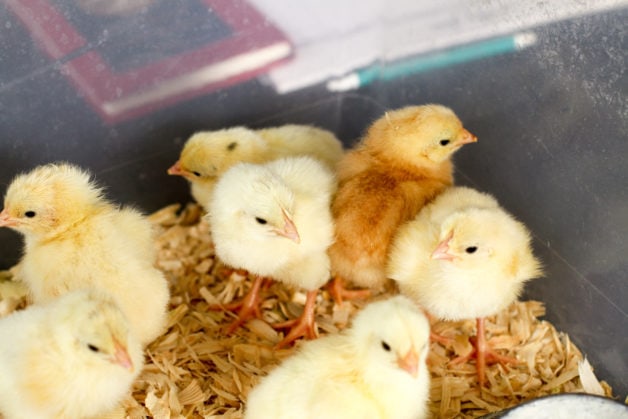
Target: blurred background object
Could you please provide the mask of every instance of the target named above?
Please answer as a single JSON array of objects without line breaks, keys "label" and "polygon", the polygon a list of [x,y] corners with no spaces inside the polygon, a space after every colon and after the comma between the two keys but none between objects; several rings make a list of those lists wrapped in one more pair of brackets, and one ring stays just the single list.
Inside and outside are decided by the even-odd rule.
[{"label": "blurred background object", "polygon": [[90,14],[112,16],[117,15],[121,16],[133,13],[153,3],[156,0],[75,0],[77,5],[85,12]]},{"label": "blurred background object", "polygon": [[245,1],[213,0],[150,0],[109,2],[81,0],[10,0],[6,3],[28,30],[40,48],[53,60],[51,64],[58,68],[106,121],[113,122],[134,117],[167,105],[251,78],[289,56],[292,50],[291,44],[274,25]]}]

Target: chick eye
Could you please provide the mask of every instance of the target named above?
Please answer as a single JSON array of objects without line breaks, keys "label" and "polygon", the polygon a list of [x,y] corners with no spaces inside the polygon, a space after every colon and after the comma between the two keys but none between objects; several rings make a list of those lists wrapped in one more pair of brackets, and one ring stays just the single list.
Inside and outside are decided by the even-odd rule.
[{"label": "chick eye", "polygon": [[91,349],[91,351],[96,353],[100,351],[98,347],[92,344],[88,344],[87,346],[90,351]]},{"label": "chick eye", "polygon": [[441,139],[439,143],[441,146],[445,146],[449,144],[450,142],[450,140],[448,139]]},{"label": "chick eye", "polygon": [[255,219],[259,224],[263,225],[267,224],[267,220],[264,219],[259,217],[256,217]]},{"label": "chick eye", "polygon": [[26,217],[31,218],[35,217],[36,216],[36,212],[34,211],[26,211],[24,214]]},{"label": "chick eye", "polygon": [[193,173],[196,177],[201,177],[201,174],[199,172],[195,171],[191,173]]},{"label": "chick eye", "polygon": [[381,342],[382,348],[386,351],[390,351],[391,349],[390,345],[387,342],[383,341]]},{"label": "chick eye", "polygon": [[235,142],[231,142],[233,143],[228,144],[227,149],[229,151],[231,151],[235,149],[237,145],[237,143]]},{"label": "chick eye", "polygon": [[475,253],[477,251],[477,247],[475,246],[470,246],[465,249],[466,253],[471,254]]}]

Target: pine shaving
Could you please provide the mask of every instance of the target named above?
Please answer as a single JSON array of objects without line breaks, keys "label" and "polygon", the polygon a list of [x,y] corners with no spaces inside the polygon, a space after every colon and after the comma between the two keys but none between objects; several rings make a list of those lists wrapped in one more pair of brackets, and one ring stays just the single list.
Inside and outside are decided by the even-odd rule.
[{"label": "pine shaving", "polygon": [[603,396],[605,394],[604,390],[602,386],[595,376],[592,368],[586,356],[584,359],[578,363],[578,369],[580,378],[583,388],[586,392],[590,394],[594,394]]},{"label": "pine shaving", "polygon": [[[241,419],[249,391],[283,359],[291,355],[295,348],[274,351],[273,346],[284,336],[266,323],[287,320],[299,314],[304,300],[304,294],[275,282],[264,290],[263,318],[249,321],[232,335],[225,335],[224,330],[235,318],[232,313],[208,309],[217,304],[226,304],[242,299],[253,281],[242,272],[229,269],[216,258],[208,227],[199,206],[191,204],[185,207],[170,205],[149,216],[159,233],[155,243],[158,253],[157,266],[165,273],[171,284],[171,297],[167,331],[147,348],[145,366],[130,395],[106,418],[214,418]],[[453,339],[453,346],[432,342],[428,363],[432,377],[429,408],[435,418],[472,418],[510,407],[532,398],[554,393],[587,392],[612,397],[612,390],[606,382],[597,380],[590,365],[566,334],[556,330],[549,322],[538,319],[545,314],[544,304],[535,300],[515,303],[496,315],[486,319],[487,337],[491,345],[505,355],[518,359],[520,364],[504,367],[498,364],[487,366],[487,387],[479,389],[474,359],[452,365],[453,358],[467,355],[473,350],[469,338],[475,334],[475,321],[446,322],[432,320],[432,329],[441,336]],[[355,313],[369,301],[346,302],[341,306],[335,305],[330,295],[324,290],[318,293],[317,322],[320,334],[334,333],[347,327]],[[14,279],[19,279],[19,269],[15,268],[0,274],[0,317],[28,305],[25,289]],[[379,299],[396,291],[391,289],[375,297]]]}]

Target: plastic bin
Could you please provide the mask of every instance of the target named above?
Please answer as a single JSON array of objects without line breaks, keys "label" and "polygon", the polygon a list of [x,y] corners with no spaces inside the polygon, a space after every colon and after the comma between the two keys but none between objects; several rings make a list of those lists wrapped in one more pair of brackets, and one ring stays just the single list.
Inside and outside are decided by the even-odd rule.
[{"label": "plastic bin", "polygon": [[[7,185],[15,174],[49,161],[67,160],[92,170],[113,200],[138,206],[148,212],[171,203],[190,200],[184,181],[167,176],[166,169],[174,162],[184,140],[195,131],[241,124],[257,127],[289,123],[312,123],[335,131],[348,147],[358,138],[368,123],[388,109],[410,104],[434,102],[450,105],[480,141],[456,154],[457,181],[489,192],[534,231],[536,248],[546,267],[546,277],[527,284],[525,297],[546,302],[548,318],[586,353],[599,378],[607,380],[619,396],[628,393],[628,168],[628,121],[626,65],[626,25],[628,10],[626,1],[610,2],[603,10],[578,10],[578,16],[554,17],[525,28],[535,33],[537,42],[528,48],[408,74],[342,92],[329,91],[326,78],[281,94],[267,77],[268,67],[243,74],[213,89],[196,89],[144,111],[110,121],[95,107],[94,90],[82,84],[73,60],[115,39],[113,52],[131,61],[120,65],[147,65],[132,61],[139,44],[146,40],[146,26],[128,24],[112,28],[108,38],[98,31],[92,41],[79,45],[81,49],[54,56],[49,45],[42,45],[42,36],[74,43],[65,26],[56,23],[43,35],[24,22],[51,19],[50,6],[72,15],[78,6],[73,0],[13,0],[0,3],[0,183]],[[6,229],[0,229],[0,268],[9,268],[19,259],[20,237]],[[370,46],[381,57],[379,70],[392,66],[385,59],[386,47],[396,43],[385,18],[379,22],[382,42]],[[178,14],[188,37],[196,36],[190,25],[198,25],[190,11]],[[273,24],[272,7],[258,6]],[[391,10],[408,2],[396,0],[385,4]],[[277,54],[276,69],[291,58]],[[157,50],[162,54],[175,54],[181,41],[170,50]],[[223,1],[213,1],[210,7],[230,7]],[[514,2],[501,1],[505,15]],[[295,57],[300,54],[298,43],[290,44]],[[328,13],[334,14],[334,3],[325,1]],[[152,49],[142,60],[157,60]],[[155,67],[158,76],[165,76],[166,67]],[[21,10],[17,4],[29,5],[32,12]],[[290,29],[275,25],[289,38]],[[73,14],[76,26],[84,18]],[[116,16],[99,16],[111,23]],[[429,41],[438,49],[437,35]],[[164,28],[177,20],[165,19]],[[361,2],[348,2],[357,10]],[[341,61],[344,51],[338,51],[336,59]],[[319,14],[314,22],[325,23]],[[246,25],[231,30],[246,31]],[[488,24],[498,25],[494,16]]]}]

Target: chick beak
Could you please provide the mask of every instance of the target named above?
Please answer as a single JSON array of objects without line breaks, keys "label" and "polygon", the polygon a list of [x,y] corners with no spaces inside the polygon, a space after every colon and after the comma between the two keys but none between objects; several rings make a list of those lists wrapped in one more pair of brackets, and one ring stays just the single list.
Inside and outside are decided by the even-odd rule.
[{"label": "chick beak", "polygon": [[449,243],[453,236],[453,232],[451,232],[444,240],[439,243],[437,247],[434,251],[431,256],[432,259],[445,260],[453,260],[454,256],[448,253],[449,249]]},{"label": "chick beak", "polygon": [[121,343],[114,339],[114,353],[113,357],[112,362],[121,366],[133,373],[134,368],[133,363],[127,350]]},{"label": "chick beak", "polygon": [[284,226],[282,230],[278,230],[276,233],[291,240],[298,244],[300,243],[300,237],[297,228],[292,220],[285,211],[282,210],[283,215],[284,219]]},{"label": "chick beak", "polygon": [[180,164],[179,160],[168,169],[167,173],[170,175],[185,176],[189,175],[189,172],[183,169]]},{"label": "chick beak", "polygon": [[399,367],[409,373],[412,377],[416,378],[418,376],[419,368],[419,357],[414,348],[410,348],[410,350],[403,357],[399,357],[397,361]]},{"label": "chick beak", "polygon": [[464,128],[459,136],[458,145],[462,145],[476,142],[478,141],[477,137]]},{"label": "chick beak", "polygon": [[12,217],[9,214],[6,209],[3,209],[0,213],[0,227],[12,227],[17,225],[17,221]]}]

